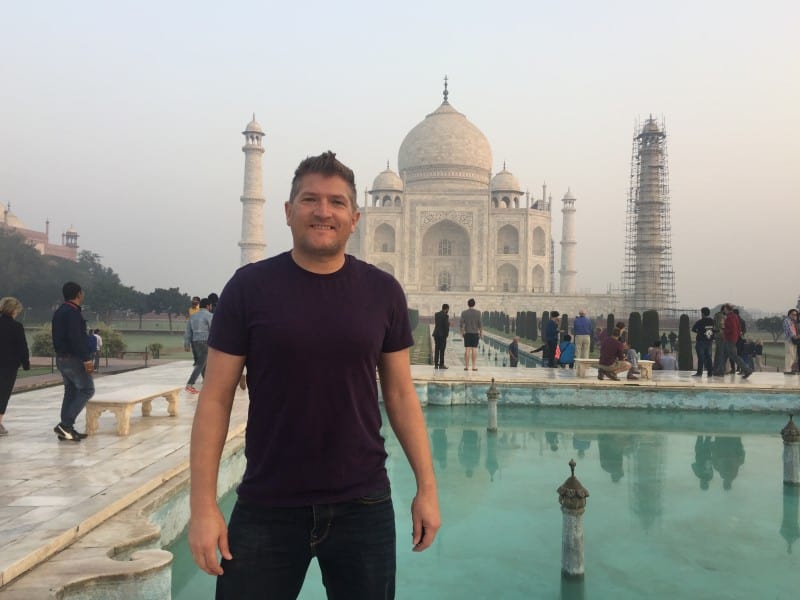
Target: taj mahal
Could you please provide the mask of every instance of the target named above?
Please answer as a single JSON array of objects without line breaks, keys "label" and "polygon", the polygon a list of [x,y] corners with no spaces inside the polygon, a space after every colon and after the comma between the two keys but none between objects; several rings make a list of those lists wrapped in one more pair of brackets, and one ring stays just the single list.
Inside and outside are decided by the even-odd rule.
[{"label": "taj mahal", "polygon": [[[506,166],[493,176],[493,156],[488,138],[449,102],[446,79],[442,103],[407,133],[398,150],[397,173],[388,166],[376,176],[360,205],[361,219],[347,246],[347,252],[394,275],[406,291],[409,306],[428,316],[447,303],[459,312],[469,298],[475,298],[479,310],[497,310],[512,314],[524,310],[557,310],[574,315],[582,308],[591,314],[624,313],[627,305],[622,294],[577,294],[576,196],[568,189],[561,199],[562,222],[560,264],[557,280],[552,225],[553,200],[545,185],[539,198],[523,191],[523,186]],[[245,188],[241,199],[243,206],[242,237],[242,264],[262,259],[264,251],[262,206],[264,202],[261,180],[262,137],[265,133],[254,117],[245,130]]]}]

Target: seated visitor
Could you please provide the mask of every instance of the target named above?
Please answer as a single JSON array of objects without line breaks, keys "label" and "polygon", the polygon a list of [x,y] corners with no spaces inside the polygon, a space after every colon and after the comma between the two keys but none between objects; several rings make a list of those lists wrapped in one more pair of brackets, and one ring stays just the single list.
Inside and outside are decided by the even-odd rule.
[{"label": "seated visitor", "polygon": [[660,369],[667,370],[677,370],[677,362],[675,357],[671,352],[669,347],[666,347],[661,354],[659,361],[656,365],[660,364]]},{"label": "seated visitor", "polygon": [[[661,369],[662,367],[660,363],[660,360],[663,354],[662,342],[659,340],[655,340],[650,348],[648,348],[647,356],[648,360],[654,361],[655,364],[653,366],[654,369]],[[664,348],[668,348],[665,345]]]},{"label": "seated visitor", "polygon": [[[598,379],[603,380],[606,376],[613,380],[618,380],[617,374],[631,369],[631,363],[625,360],[625,347],[619,338],[620,334],[620,328],[614,328],[612,335],[606,338],[601,345],[598,372]],[[638,379],[632,373],[628,373],[628,379]]]}]

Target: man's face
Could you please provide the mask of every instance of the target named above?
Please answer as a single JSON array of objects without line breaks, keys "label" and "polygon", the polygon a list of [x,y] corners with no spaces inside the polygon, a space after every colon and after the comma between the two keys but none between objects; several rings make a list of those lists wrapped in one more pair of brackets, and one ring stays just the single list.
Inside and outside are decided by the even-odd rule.
[{"label": "man's face", "polygon": [[328,177],[321,174],[311,173],[303,177],[296,197],[285,203],[286,220],[292,231],[294,250],[309,258],[317,257],[326,258],[343,254],[348,239],[355,229],[361,213],[354,209],[348,195],[349,186],[343,179],[337,176]]}]

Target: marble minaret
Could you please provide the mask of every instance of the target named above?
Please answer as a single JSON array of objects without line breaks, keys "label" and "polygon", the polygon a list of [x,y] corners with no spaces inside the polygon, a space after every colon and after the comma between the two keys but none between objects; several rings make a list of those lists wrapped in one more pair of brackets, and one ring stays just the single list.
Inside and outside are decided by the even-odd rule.
[{"label": "marble minaret", "polygon": [[569,189],[562,199],[563,206],[561,211],[563,216],[562,223],[561,257],[560,282],[560,294],[571,295],[576,294],[576,248],[577,244],[575,226],[575,198]]},{"label": "marble minaret", "polygon": [[264,152],[262,141],[265,133],[253,115],[253,119],[247,126],[243,134],[247,140],[241,150],[245,153],[244,187],[241,201],[243,206],[242,219],[241,239],[239,243],[241,250],[241,266],[261,260],[265,257],[265,246],[263,227],[264,218],[263,213],[265,200],[263,192],[262,171],[262,156]]}]

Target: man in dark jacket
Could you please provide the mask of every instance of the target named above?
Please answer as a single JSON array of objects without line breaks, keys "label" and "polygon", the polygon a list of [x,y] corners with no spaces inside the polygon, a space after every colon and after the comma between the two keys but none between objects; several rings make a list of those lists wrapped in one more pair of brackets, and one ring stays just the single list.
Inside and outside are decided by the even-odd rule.
[{"label": "man in dark jacket", "polygon": [[86,321],[82,317],[81,310],[84,294],[80,286],[73,282],[66,282],[61,290],[65,301],[55,312],[52,319],[52,336],[56,357],[56,365],[62,376],[64,383],[64,393],[59,424],[53,429],[60,440],[79,442],[87,434],[77,432],[74,428],[75,420],[95,391],[92,375],[93,363],[87,339]]},{"label": "man in dark jacket", "polygon": [[552,368],[556,368],[557,362],[555,355],[559,342],[560,332],[560,313],[554,310],[550,314],[550,318],[546,325],[545,332],[545,339],[547,346],[546,353],[543,357],[546,361],[546,366]]},{"label": "man in dark jacket", "polygon": [[433,332],[434,344],[434,368],[439,369],[445,369],[449,368],[444,363],[444,355],[449,331],[450,323],[448,314],[449,310],[449,305],[445,303],[442,307],[441,311],[435,313],[434,318],[434,328]]}]

